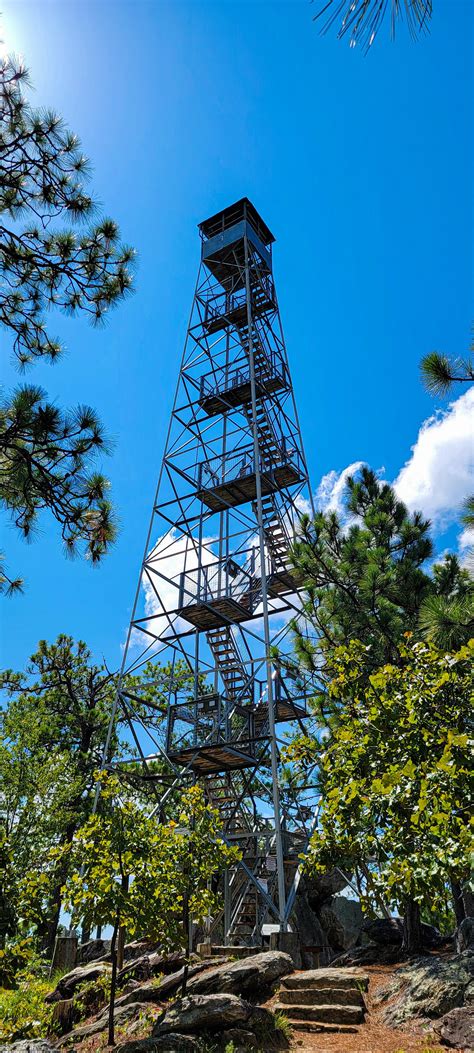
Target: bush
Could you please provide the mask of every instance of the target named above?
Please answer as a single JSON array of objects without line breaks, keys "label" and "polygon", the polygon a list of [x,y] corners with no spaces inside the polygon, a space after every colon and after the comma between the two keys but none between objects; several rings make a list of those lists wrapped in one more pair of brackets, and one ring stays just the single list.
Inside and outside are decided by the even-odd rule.
[{"label": "bush", "polygon": [[6,988],[8,989],[17,987],[17,977],[20,976],[20,980],[26,970],[31,970],[38,962],[34,947],[33,942],[28,936],[23,938],[18,938],[7,941],[3,949],[0,949],[0,988]]}]

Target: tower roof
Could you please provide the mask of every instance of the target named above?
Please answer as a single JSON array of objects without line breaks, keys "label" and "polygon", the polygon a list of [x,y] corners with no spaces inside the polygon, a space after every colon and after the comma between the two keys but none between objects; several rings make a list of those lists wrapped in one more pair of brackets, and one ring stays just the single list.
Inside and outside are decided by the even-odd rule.
[{"label": "tower roof", "polygon": [[265,245],[272,244],[276,240],[254,206],[246,196],[237,201],[199,224],[199,229],[205,238],[210,238],[234,225],[242,220],[248,220]]}]

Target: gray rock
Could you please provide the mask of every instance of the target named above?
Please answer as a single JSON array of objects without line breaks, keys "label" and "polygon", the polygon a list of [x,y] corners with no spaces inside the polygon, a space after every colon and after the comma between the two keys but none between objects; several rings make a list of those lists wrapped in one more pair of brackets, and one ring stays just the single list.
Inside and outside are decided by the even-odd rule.
[{"label": "gray rock", "polygon": [[391,944],[401,946],[403,939],[403,924],[401,918],[378,918],[365,920],[362,927],[363,931],[374,944],[385,946]]},{"label": "gray rock", "polygon": [[324,901],[342,891],[347,885],[347,878],[338,868],[335,868],[325,873],[310,878],[306,876],[304,880],[304,888],[307,895],[310,906],[315,910]]},{"label": "gray rock", "polygon": [[399,1027],[412,1018],[427,1018],[436,1019],[456,1008],[463,1006],[467,990],[474,977],[474,957],[467,953],[443,959],[433,957],[416,959],[396,971],[394,978],[378,995],[378,1001],[383,1001],[398,996],[386,1009],[383,1015],[385,1023],[391,1026]]},{"label": "gray rock", "polygon": [[[116,1007],[140,1001],[146,1003],[159,1003],[166,1001],[178,991],[182,984],[184,967],[170,976],[166,976],[159,982],[145,984],[133,986],[131,991],[125,993],[116,999]],[[188,979],[201,973],[215,963],[215,958],[188,966]],[[221,959],[222,963],[229,959]]]},{"label": "gray rock", "polygon": [[54,1048],[47,1040],[37,1039],[32,1039],[30,1040],[20,1040],[7,1044],[0,1044],[0,1053],[54,1053]]},{"label": "gray rock", "polygon": [[363,929],[364,919],[362,909],[359,902],[342,895],[335,895],[321,907],[319,915],[322,927],[326,934],[328,942],[335,952],[344,951],[356,944]]},{"label": "gray rock", "polygon": [[150,952],[131,959],[126,962],[123,969],[118,972],[118,983],[122,984],[128,979],[146,980],[161,973],[166,974],[173,973],[184,965],[185,957],[183,953],[175,953],[171,955],[163,955],[157,952]]},{"label": "gray rock", "polygon": [[459,926],[455,935],[455,948],[457,953],[461,953],[466,950],[474,950],[474,918],[470,917],[464,919]]},{"label": "gray rock", "polygon": [[470,1051],[474,1049],[474,1008],[470,1007],[460,1007],[454,1009],[442,1017],[438,1024],[436,1029],[440,1037],[443,1044],[450,1047]]},{"label": "gray rock", "polygon": [[71,998],[77,988],[86,983],[90,982],[107,973],[110,973],[111,967],[109,963],[94,963],[90,965],[77,968],[68,973],[60,979],[56,987],[51,993],[46,996],[45,1001],[49,1003]]},{"label": "gray rock", "polygon": [[120,1044],[115,1047],[115,1053],[198,1053],[202,1048],[202,1044],[199,1039],[189,1035],[178,1034],[174,1033],[161,1036],[162,1037],[153,1037],[134,1041],[130,1041]]},{"label": "gray rock", "polygon": [[241,1051],[244,1053],[248,1049],[258,1048],[258,1043],[255,1034],[251,1031],[244,1029],[231,1028],[222,1032],[220,1038],[219,1044],[223,1051],[228,1044],[233,1043],[234,1049],[234,1053]]},{"label": "gray rock", "polygon": [[[60,1039],[57,1044],[58,1046],[81,1041],[85,1038],[98,1034],[105,1030],[108,1026],[108,1010],[103,1013],[95,1020],[88,1024],[80,1026]],[[114,1008],[114,1020],[115,1026],[121,1026],[128,1021],[137,1018],[139,1014],[143,1012],[143,1003],[138,1002]]]},{"label": "gray rock", "polygon": [[110,953],[111,940],[91,939],[86,943],[79,946],[77,958],[78,964],[85,965],[94,962]]},{"label": "gray rock", "polygon": [[205,1031],[213,1032],[236,1026],[247,1024],[252,1017],[254,1007],[232,993],[215,993],[204,995],[198,994],[186,996],[175,1001],[172,1006],[167,1009],[164,1015],[153,1027],[153,1037],[159,1037],[167,1033],[183,1033]]},{"label": "gray rock", "polygon": [[271,987],[275,981],[293,971],[293,962],[290,956],[280,951],[271,951],[253,955],[245,959],[228,964],[221,965],[206,972],[202,975],[192,978],[188,986],[189,994],[218,992],[249,993],[254,994]]},{"label": "gray rock", "polygon": [[308,990],[326,990],[330,988],[342,991],[353,990],[357,991],[368,990],[369,976],[361,970],[356,968],[338,968],[328,967],[296,973],[285,978],[282,983],[281,988],[289,991]]},{"label": "gray rock", "polygon": [[369,943],[361,946],[350,949],[332,959],[331,965],[339,967],[342,966],[365,966],[377,964],[391,965],[396,964],[406,959],[407,955],[402,950],[400,945],[389,944],[385,946],[373,943]]},{"label": "gray rock", "polygon": [[329,947],[327,935],[309,902],[307,889],[304,887],[299,889],[295,901],[291,919],[292,926],[299,938],[303,968],[311,968],[328,961],[331,953]]},{"label": "gray rock", "polygon": [[[377,918],[363,922],[362,930],[372,942],[384,946],[392,944],[401,947],[403,940],[403,923],[401,918]],[[436,949],[447,942],[447,938],[442,936],[438,929],[431,925],[421,923],[421,932],[424,949]]]}]

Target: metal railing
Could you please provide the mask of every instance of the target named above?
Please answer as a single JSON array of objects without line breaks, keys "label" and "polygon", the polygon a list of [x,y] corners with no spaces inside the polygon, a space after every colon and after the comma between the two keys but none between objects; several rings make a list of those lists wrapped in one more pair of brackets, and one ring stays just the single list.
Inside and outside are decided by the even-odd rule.
[{"label": "metal railing", "polygon": [[[256,473],[256,463],[253,446],[247,446],[235,451],[213,457],[197,466],[197,479],[198,489],[205,489],[209,490],[247,477]],[[288,447],[284,439],[275,440],[275,447],[259,454],[259,468],[261,473],[267,473],[287,465],[292,465],[299,474],[304,474],[304,468],[301,454],[293,446]]]},{"label": "metal railing", "polygon": [[179,593],[179,607],[183,608],[196,604],[212,604],[217,600],[225,598],[240,602],[245,601],[245,606],[251,609],[255,583],[251,568],[247,569],[241,566],[232,559],[227,559],[205,566],[201,566],[189,571],[183,571],[180,576]]},{"label": "metal railing", "polygon": [[167,753],[172,753],[182,749],[197,748],[225,743],[237,746],[245,746],[245,752],[254,754],[254,736],[253,713],[250,707],[236,706],[228,706],[220,694],[215,693],[199,697],[195,702],[178,704],[170,707],[168,715],[167,744]]},{"label": "metal railing", "polygon": [[[246,289],[241,289],[232,293],[228,292],[220,292],[205,304],[204,323],[207,327],[217,320],[231,315],[235,312],[246,307]],[[272,306],[275,302],[275,293],[273,279],[269,276],[261,276],[258,282],[251,288],[251,302],[254,309],[266,300]]]},{"label": "metal railing", "polygon": [[[224,368],[211,374],[204,374],[200,380],[200,399],[221,395],[225,397],[225,394],[250,384],[250,367],[245,365],[231,369]],[[277,380],[283,385],[287,384],[286,367],[280,356],[264,352],[260,347],[258,357],[255,362],[255,376],[257,384],[264,384]]]}]

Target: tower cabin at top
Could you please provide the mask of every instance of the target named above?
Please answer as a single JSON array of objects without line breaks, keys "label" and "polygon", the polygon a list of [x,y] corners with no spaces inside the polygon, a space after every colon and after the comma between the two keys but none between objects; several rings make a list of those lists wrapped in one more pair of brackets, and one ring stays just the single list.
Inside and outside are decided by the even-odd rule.
[{"label": "tower cabin at top", "polygon": [[199,224],[202,241],[202,259],[208,269],[224,288],[237,288],[245,283],[246,241],[250,242],[253,249],[257,251],[262,272],[271,274],[272,268],[271,246],[275,239],[271,232],[249,199],[245,197],[217,213],[213,216]]}]

